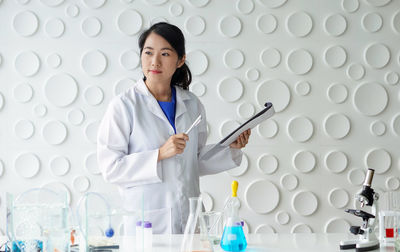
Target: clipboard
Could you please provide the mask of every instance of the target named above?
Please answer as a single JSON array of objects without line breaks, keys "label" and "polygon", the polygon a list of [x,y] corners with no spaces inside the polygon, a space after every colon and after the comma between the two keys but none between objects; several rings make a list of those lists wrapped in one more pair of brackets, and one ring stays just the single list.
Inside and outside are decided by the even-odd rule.
[{"label": "clipboard", "polygon": [[275,112],[273,107],[273,103],[268,102],[264,104],[265,108],[261,111],[242,124],[237,128],[234,130],[223,139],[219,142],[210,148],[207,152],[203,154],[200,158],[206,160],[217,153],[218,152],[222,150],[236,140],[239,135],[245,131],[245,130],[254,128],[257,125],[272,116]]}]

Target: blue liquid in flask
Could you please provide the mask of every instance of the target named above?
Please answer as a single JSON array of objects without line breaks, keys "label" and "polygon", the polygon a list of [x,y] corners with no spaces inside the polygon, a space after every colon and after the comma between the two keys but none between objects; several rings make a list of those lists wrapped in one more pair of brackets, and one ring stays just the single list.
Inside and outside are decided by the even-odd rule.
[{"label": "blue liquid in flask", "polygon": [[224,229],[223,235],[220,243],[221,247],[224,251],[231,251],[238,252],[243,251],[246,249],[247,245],[246,239],[241,225],[237,226],[226,226]]}]

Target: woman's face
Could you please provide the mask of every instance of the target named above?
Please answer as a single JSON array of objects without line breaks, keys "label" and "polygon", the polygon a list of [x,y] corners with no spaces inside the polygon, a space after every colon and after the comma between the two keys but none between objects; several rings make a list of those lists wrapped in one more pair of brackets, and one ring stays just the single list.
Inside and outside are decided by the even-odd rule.
[{"label": "woman's face", "polygon": [[178,55],[174,48],[161,36],[153,32],[146,38],[141,56],[142,70],[146,78],[146,81],[154,82],[158,83],[159,82],[167,83],[169,85],[175,70],[183,65],[185,60],[185,56],[179,60]]}]

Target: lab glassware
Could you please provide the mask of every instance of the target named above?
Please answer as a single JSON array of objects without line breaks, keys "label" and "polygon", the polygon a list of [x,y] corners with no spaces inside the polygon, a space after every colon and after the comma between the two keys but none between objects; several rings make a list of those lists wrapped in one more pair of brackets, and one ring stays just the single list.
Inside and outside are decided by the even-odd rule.
[{"label": "lab glassware", "polygon": [[237,199],[237,194],[238,182],[233,180],[232,185],[232,196],[227,203],[226,208],[226,214],[227,220],[224,229],[220,244],[221,248],[225,251],[233,251],[237,252],[241,251],[245,251],[247,246],[247,242],[245,237],[241,223],[241,220],[238,215],[238,211],[240,204],[238,197]]},{"label": "lab glassware", "polygon": [[136,251],[140,251],[144,250],[144,251],[148,252],[152,250],[152,223],[148,221],[138,221],[136,224]]},{"label": "lab glassware", "polygon": [[213,245],[217,245],[220,244],[222,234],[223,230],[223,213],[218,211],[208,211],[206,212],[201,212],[200,215],[201,215],[203,220],[204,220],[205,225],[200,225],[201,233],[201,238],[202,240],[209,239]]},{"label": "lab glassware", "polygon": [[70,228],[69,209],[66,194],[62,192],[57,192],[44,188],[34,188],[20,194],[14,198],[12,194],[7,193],[7,235],[11,244],[11,252],[43,252],[52,251],[66,252],[70,251]]},{"label": "lab glassware", "polygon": [[379,228],[380,238],[381,242],[388,243],[394,242],[397,234],[399,230],[399,225],[398,218],[400,218],[400,192],[396,192],[390,191],[383,194],[382,200],[383,204],[382,205],[382,209],[379,213]]},{"label": "lab glassware", "polygon": [[190,211],[186,226],[185,228],[184,235],[181,245],[181,252],[214,252],[213,247],[207,232],[201,234],[201,230],[207,230],[203,216],[201,213],[202,211],[202,201],[201,197],[193,197],[189,199],[189,205]]}]

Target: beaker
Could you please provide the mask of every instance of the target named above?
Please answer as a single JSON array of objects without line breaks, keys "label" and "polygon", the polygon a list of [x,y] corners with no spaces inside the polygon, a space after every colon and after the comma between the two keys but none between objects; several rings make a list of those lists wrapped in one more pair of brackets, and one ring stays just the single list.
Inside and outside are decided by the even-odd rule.
[{"label": "beaker", "polygon": [[7,193],[7,235],[11,243],[11,251],[26,252],[30,251],[34,252],[43,251],[55,251],[66,252],[70,251],[70,228],[68,224],[68,216],[69,210],[67,202],[67,198],[65,193],[58,193],[48,189],[42,188],[33,188],[19,195],[14,199],[13,195]]},{"label": "beaker", "polygon": [[219,245],[220,243],[224,225],[223,224],[224,219],[223,217],[223,213],[218,211],[209,211],[205,212],[201,212],[200,214],[205,223],[205,225],[200,225],[201,233],[201,239],[206,240],[204,239],[209,239],[213,245]]},{"label": "beaker", "polygon": [[184,237],[181,246],[181,252],[212,252],[214,251],[207,232],[202,234],[201,235],[201,230],[207,230],[207,228],[204,219],[202,214],[201,216],[202,208],[202,201],[201,197],[190,197],[189,200],[189,207],[190,211],[184,233]]}]

